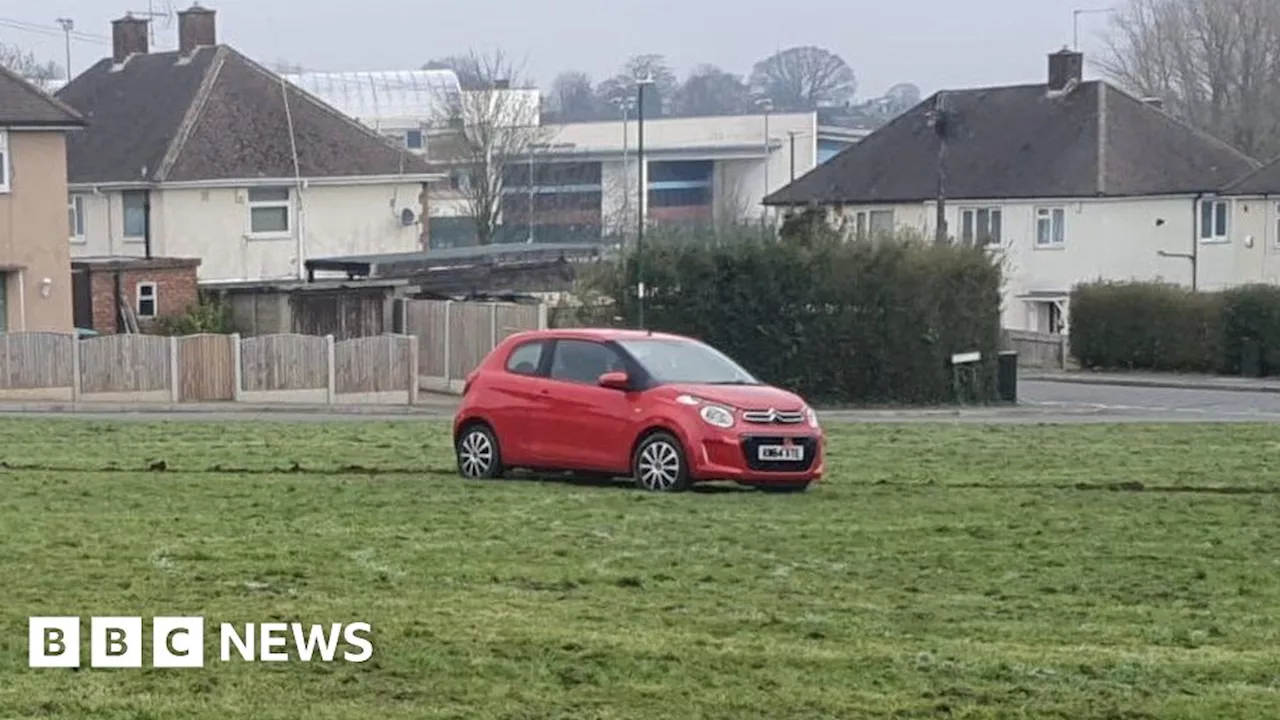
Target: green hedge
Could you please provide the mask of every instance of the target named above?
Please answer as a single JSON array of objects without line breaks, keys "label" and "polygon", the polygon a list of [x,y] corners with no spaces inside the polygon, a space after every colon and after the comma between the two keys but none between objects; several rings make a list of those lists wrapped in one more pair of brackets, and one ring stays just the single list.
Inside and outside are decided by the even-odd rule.
[{"label": "green hedge", "polygon": [[791,389],[818,403],[944,404],[955,397],[948,360],[953,353],[977,350],[984,354],[976,390],[981,398],[993,398],[994,360],[999,345],[1000,269],[982,249],[934,245],[906,237],[843,244],[822,228],[791,226],[781,239],[755,228],[713,236],[670,235],[648,238],[643,257],[630,252],[623,267],[597,277],[602,293],[618,300],[615,314],[633,325],[636,319],[636,284],[641,260],[648,294],[645,310],[647,328],[694,336],[727,352],[764,381]]},{"label": "green hedge", "polygon": [[1197,292],[1172,284],[1136,282],[1097,282],[1080,285],[1072,291],[1069,320],[1071,353],[1086,368],[1190,372],[1218,372],[1249,375],[1280,374],[1280,288],[1264,285],[1252,285],[1221,292]]}]

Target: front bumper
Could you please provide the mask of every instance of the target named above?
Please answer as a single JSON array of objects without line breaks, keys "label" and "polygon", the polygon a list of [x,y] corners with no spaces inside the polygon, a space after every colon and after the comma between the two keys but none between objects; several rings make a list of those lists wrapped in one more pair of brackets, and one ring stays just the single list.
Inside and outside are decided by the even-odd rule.
[{"label": "front bumper", "polygon": [[[722,480],[764,484],[773,483],[788,484],[821,480],[825,467],[825,439],[821,430],[806,425],[801,427],[751,426],[720,430],[711,427],[704,430],[690,443],[690,468],[693,479],[699,481]],[[804,459],[799,461],[758,460],[757,449],[761,444],[774,445],[798,445],[804,447]]]}]

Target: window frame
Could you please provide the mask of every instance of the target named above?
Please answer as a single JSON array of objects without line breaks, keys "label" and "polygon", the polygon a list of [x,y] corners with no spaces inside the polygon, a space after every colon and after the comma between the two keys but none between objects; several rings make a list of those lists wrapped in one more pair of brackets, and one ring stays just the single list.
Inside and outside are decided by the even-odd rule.
[{"label": "window frame", "polygon": [[[135,315],[140,319],[153,319],[158,317],[158,287],[156,282],[152,281],[139,281],[135,287]],[[146,314],[143,310],[143,304],[144,300],[151,302],[151,312]],[[144,288],[149,290],[149,297],[144,298],[143,293]]]},{"label": "window frame", "polygon": [[7,129],[0,128],[0,194],[7,194],[11,192],[11,156],[9,144],[9,133]]},{"label": "window frame", "polygon": [[[247,188],[245,197],[248,210],[246,219],[247,225],[246,237],[257,239],[278,239],[292,237],[295,221],[293,209],[293,189],[288,186],[257,186]],[[285,228],[281,230],[256,230],[254,226],[254,211],[264,209],[283,209],[285,213]],[[262,191],[283,191],[286,196],[282,199],[277,198],[267,199],[254,199],[254,193]]]},{"label": "window frame", "polygon": [[[543,370],[547,363],[548,356],[547,351],[549,343],[545,340],[537,339],[523,342],[514,346],[509,353],[503,365],[504,372],[521,377],[538,377],[544,374]],[[516,371],[512,366],[512,362],[520,351],[528,346],[539,346],[539,352],[532,373],[524,373]]]},{"label": "window frame", "polygon": [[[1037,206],[1034,211],[1035,228],[1034,245],[1035,249],[1063,249],[1066,245],[1066,206],[1050,206]],[[1049,222],[1048,241],[1042,243],[1041,226],[1042,222]]]},{"label": "window frame", "polygon": [[[425,133],[419,129],[410,129],[405,132],[403,141],[406,148],[412,150],[420,150],[425,148]],[[412,141],[415,137],[417,141],[416,144]]]},{"label": "window frame", "polygon": [[86,235],[85,194],[71,193],[68,198],[69,228],[69,241],[74,244],[84,244],[88,241]]},{"label": "window frame", "polygon": [[551,353],[545,365],[544,377],[549,380],[587,387],[598,387],[598,376],[589,380],[581,380],[555,376],[556,361],[562,346],[568,343],[579,343],[602,348],[613,354],[619,365],[623,366],[630,375],[631,373],[625,354],[607,342],[581,338],[557,338],[551,348]]},{"label": "window frame", "polygon": [[[121,222],[122,238],[127,242],[145,242],[147,222],[147,190],[126,190],[121,192]],[[141,204],[138,209],[142,217],[142,226],[139,234],[129,234],[129,205],[128,201],[131,197],[140,199]]]},{"label": "window frame", "polygon": [[1274,231],[1273,242],[1276,247],[1280,248],[1280,200],[1274,203],[1274,209],[1275,215],[1273,219]]},{"label": "window frame", "polygon": [[[1196,227],[1197,237],[1200,242],[1208,244],[1229,242],[1230,237],[1232,214],[1232,205],[1229,199],[1216,197],[1201,199],[1197,208],[1196,221]],[[1205,212],[1207,208],[1209,212],[1208,220],[1210,225],[1209,234],[1205,232]],[[1222,228],[1222,232],[1217,231],[1220,224]]]},{"label": "window frame", "polygon": [[[983,206],[968,206],[960,208],[960,243],[972,243],[981,247],[1001,246],[1003,242],[1003,206]],[[979,213],[987,213],[988,223],[987,222],[988,232],[992,226],[992,220],[995,219],[996,230],[993,238],[989,237],[986,242],[978,243],[978,221]]]},{"label": "window frame", "polygon": [[882,216],[887,214],[889,219],[888,233],[892,234],[896,229],[896,215],[893,208],[883,209],[863,209],[855,212],[855,235],[860,239],[866,239],[874,237],[876,231],[872,227],[872,217],[877,215]]}]

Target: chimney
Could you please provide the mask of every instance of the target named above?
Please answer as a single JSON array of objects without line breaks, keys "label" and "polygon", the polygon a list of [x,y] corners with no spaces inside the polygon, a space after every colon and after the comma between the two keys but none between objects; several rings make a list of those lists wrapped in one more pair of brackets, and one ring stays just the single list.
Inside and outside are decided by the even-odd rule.
[{"label": "chimney", "polygon": [[495,79],[493,82],[493,88],[495,89],[506,90],[510,88],[510,80],[503,78],[501,79]]},{"label": "chimney", "polygon": [[149,49],[148,32],[148,19],[138,18],[129,13],[124,17],[112,22],[113,34],[112,42],[113,46],[113,60],[116,65],[122,64],[131,56],[137,54],[147,54]]},{"label": "chimney", "polygon": [[179,22],[179,48],[181,56],[188,56],[194,53],[199,47],[213,46],[217,45],[216,34],[216,16],[215,11],[201,6],[197,2],[188,9],[178,12]]},{"label": "chimney", "polygon": [[1049,67],[1048,90],[1061,92],[1070,89],[1082,81],[1083,69],[1083,57],[1082,53],[1065,48],[1049,56]]},{"label": "chimney", "polygon": [[1142,102],[1158,110],[1163,110],[1164,103],[1162,98],[1153,96],[1142,98]]}]

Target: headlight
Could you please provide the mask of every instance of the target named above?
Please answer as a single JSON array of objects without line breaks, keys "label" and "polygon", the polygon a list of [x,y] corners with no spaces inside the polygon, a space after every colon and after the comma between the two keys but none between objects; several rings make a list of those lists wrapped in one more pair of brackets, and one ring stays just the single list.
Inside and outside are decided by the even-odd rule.
[{"label": "headlight", "polygon": [[729,428],[733,426],[734,422],[734,418],[732,412],[724,407],[713,405],[704,405],[700,410],[700,415],[704,421],[714,426],[722,428]]},{"label": "headlight", "polygon": [[812,408],[806,407],[806,416],[809,426],[813,428],[818,428],[819,426],[818,418],[816,412]]}]

